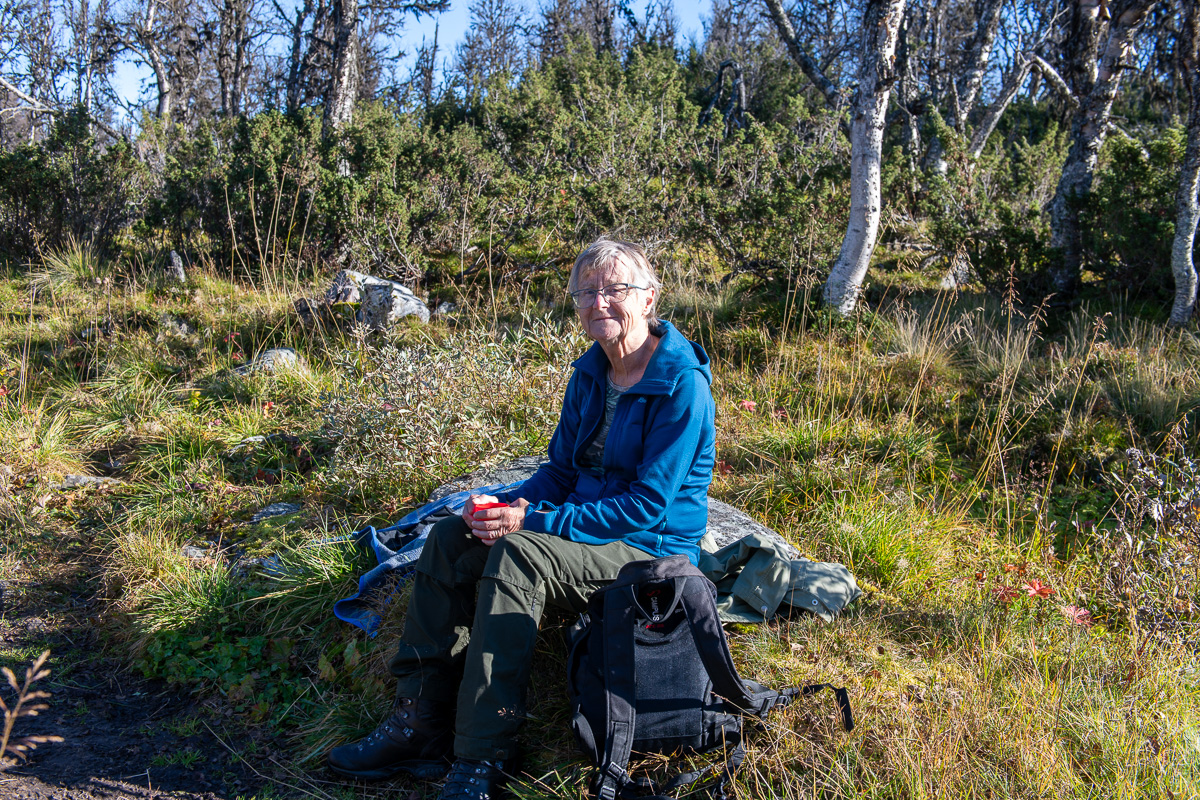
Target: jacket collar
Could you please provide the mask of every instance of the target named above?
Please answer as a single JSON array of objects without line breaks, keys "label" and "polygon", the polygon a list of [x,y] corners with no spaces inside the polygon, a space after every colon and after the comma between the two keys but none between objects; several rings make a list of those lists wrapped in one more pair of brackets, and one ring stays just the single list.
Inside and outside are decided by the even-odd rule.
[{"label": "jacket collar", "polygon": [[[647,366],[642,379],[629,390],[641,394],[671,394],[683,373],[690,369],[697,369],[711,385],[712,379],[708,356],[701,347],[685,338],[669,321],[657,320],[662,332],[661,339]],[[598,343],[593,343],[589,350],[572,364],[576,369],[592,377],[602,386],[606,380],[609,363],[606,355]]]}]

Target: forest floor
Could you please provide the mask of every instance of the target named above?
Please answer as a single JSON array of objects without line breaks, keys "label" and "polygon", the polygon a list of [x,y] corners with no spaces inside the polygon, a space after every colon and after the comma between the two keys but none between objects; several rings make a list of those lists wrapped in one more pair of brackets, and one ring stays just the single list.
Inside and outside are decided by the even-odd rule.
[{"label": "forest floor", "polygon": [[[1200,694],[1197,676],[1200,539],[1200,338],[1122,313],[1079,309],[1058,319],[979,296],[913,295],[844,323],[828,318],[789,287],[704,285],[668,292],[662,311],[713,357],[719,463],[710,494],[749,512],[815,560],[844,562],[866,593],[833,624],[802,616],[728,629],[741,673],[773,687],[828,682],[849,688],[859,727],[843,734],[831,702],[819,695],[782,710],[768,733],[754,737],[734,790],[737,798],[1082,798],[1193,797],[1200,793]],[[587,346],[564,304],[549,308],[515,285],[506,300],[461,286],[459,313],[372,337],[336,318],[305,326],[291,302],[321,292],[324,279],[263,278],[257,286],[201,270],[183,287],[96,267],[79,255],[51,277],[0,276],[0,464],[0,664],[18,674],[48,648],[47,710],[15,721],[14,737],[55,736],[0,772],[0,798],[379,799],[429,797],[437,785],[407,780],[372,787],[338,781],[321,766],[328,748],[369,732],[388,709],[392,690],[386,665],[407,599],[380,598],[381,630],[375,639],[331,616],[333,601],[350,595],[373,560],[346,542],[348,531],[394,521],[452,476],[546,449],[571,363]],[[588,771],[570,737],[564,681],[563,619],[549,618],[535,662],[519,799],[582,797]],[[247,369],[261,352],[292,347],[304,363],[289,372]],[[91,476],[94,486],[63,485],[67,476]]]}]

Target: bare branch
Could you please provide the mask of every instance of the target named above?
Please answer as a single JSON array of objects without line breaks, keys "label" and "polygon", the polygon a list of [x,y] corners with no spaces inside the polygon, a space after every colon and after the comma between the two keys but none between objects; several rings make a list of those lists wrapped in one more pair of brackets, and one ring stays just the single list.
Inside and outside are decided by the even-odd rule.
[{"label": "bare branch", "polygon": [[780,37],[784,42],[792,58],[822,94],[829,105],[834,108],[839,108],[842,102],[842,98],[837,86],[826,76],[815,61],[801,46],[794,28],[780,0],[764,0]]},{"label": "bare branch", "polygon": [[1079,100],[1074,96],[1065,80],[1045,59],[1035,53],[1031,57],[1033,66],[1037,68],[1042,75],[1068,105],[1073,109],[1079,107]]}]

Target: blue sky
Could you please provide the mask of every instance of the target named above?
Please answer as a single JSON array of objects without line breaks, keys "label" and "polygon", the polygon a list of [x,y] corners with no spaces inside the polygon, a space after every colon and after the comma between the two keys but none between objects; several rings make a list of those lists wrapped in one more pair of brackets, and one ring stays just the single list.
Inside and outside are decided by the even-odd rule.
[{"label": "blue sky", "polygon": [[[431,43],[436,25],[438,34],[440,59],[450,57],[463,38],[470,22],[470,0],[452,0],[450,9],[438,15],[409,22],[407,28],[397,39],[396,47],[412,58],[423,39]],[[681,46],[693,37],[700,39],[703,33],[702,19],[710,16],[712,0],[675,0],[678,36],[677,46]],[[150,87],[151,73],[147,67],[125,60],[118,63],[113,83],[120,96],[132,101],[140,90]],[[633,6],[639,17],[643,17],[648,0],[634,0]],[[526,7],[535,11],[539,0],[525,0]]]}]

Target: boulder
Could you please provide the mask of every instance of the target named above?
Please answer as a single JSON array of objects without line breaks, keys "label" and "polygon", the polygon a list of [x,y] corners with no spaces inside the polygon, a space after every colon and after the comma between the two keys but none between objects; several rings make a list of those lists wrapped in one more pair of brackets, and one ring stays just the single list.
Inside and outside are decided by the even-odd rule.
[{"label": "boulder", "polygon": [[386,330],[399,320],[411,316],[416,316],[422,323],[430,321],[430,313],[428,307],[408,289],[399,284],[389,282],[368,284],[363,287],[364,296],[360,310],[360,321],[371,330]]},{"label": "boulder", "polygon": [[[707,531],[702,543],[704,549],[712,553],[750,534],[757,534],[767,540],[778,543],[791,560],[801,557],[799,551],[779,534],[751,517],[747,513],[728,504],[710,497]],[[530,456],[516,459],[499,466],[482,468],[440,486],[431,493],[429,503],[441,499],[453,493],[483,486],[512,483],[530,477],[544,461],[542,457]]]},{"label": "boulder", "polygon": [[336,276],[324,299],[329,306],[345,303],[361,303],[358,320],[373,330],[381,330],[387,328],[397,320],[414,315],[422,322],[428,322],[430,317],[429,309],[411,290],[397,282],[378,278],[351,270],[342,270]]}]

